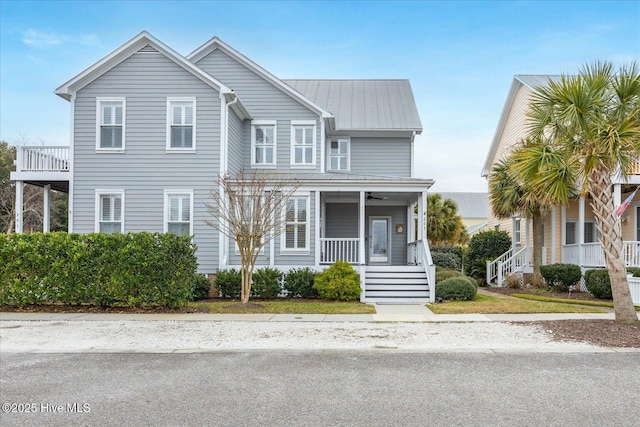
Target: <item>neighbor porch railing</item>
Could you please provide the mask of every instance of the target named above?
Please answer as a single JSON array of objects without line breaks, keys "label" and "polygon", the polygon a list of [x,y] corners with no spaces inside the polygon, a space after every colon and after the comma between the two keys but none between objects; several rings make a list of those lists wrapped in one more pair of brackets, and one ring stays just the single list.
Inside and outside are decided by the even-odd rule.
[{"label": "neighbor porch railing", "polygon": [[22,146],[17,148],[16,163],[16,172],[65,172],[69,171],[70,167],[69,157],[70,151],[68,146]]},{"label": "neighbor porch railing", "polygon": [[[592,242],[592,243],[564,245],[562,249],[562,263],[567,263],[574,264],[586,267],[605,267],[605,259],[601,244],[598,242]],[[625,265],[629,267],[640,267],[640,241],[625,241],[623,244],[623,253]]]},{"label": "neighbor porch railing", "polygon": [[321,238],[320,241],[321,246],[320,257],[320,264],[331,264],[339,260],[354,264],[359,264],[359,238]]},{"label": "neighbor porch railing", "polygon": [[486,277],[487,283],[491,283],[495,282],[498,286],[502,286],[505,278],[509,275],[524,270],[530,263],[530,253],[529,248],[524,247],[514,253],[512,249],[510,249],[493,261],[487,261],[486,268]]}]

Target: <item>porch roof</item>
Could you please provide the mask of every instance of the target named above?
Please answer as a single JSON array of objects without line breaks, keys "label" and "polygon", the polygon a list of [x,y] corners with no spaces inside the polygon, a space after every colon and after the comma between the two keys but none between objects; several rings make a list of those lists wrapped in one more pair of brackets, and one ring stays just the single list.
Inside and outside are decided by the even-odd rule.
[{"label": "porch roof", "polygon": [[268,174],[267,180],[296,180],[302,185],[309,187],[322,187],[326,186],[333,187],[346,187],[350,189],[346,191],[374,191],[378,188],[400,187],[398,191],[404,191],[405,188],[408,192],[425,191],[434,184],[434,180],[430,179],[407,177],[390,176],[363,174],[337,173],[308,173],[295,175],[278,173]]}]

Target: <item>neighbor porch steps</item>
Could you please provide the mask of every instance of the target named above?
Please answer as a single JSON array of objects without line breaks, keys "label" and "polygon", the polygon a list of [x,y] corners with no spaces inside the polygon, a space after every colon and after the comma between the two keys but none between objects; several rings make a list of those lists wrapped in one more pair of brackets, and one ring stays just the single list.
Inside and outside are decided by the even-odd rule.
[{"label": "neighbor porch steps", "polygon": [[429,302],[430,291],[426,272],[424,266],[366,266],[365,271],[365,301],[375,303],[381,302],[402,303],[414,303]]}]

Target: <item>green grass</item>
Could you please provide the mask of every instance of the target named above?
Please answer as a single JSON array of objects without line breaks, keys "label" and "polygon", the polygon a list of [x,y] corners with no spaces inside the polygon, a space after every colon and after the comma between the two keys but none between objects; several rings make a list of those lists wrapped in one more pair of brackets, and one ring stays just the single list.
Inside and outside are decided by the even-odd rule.
[{"label": "green grass", "polygon": [[436,314],[523,314],[546,313],[601,313],[605,311],[596,308],[582,307],[564,303],[536,301],[505,297],[497,297],[478,294],[474,301],[452,301],[439,304],[429,304],[429,309]]},{"label": "green grass", "polygon": [[261,308],[251,306],[247,308],[239,307],[239,300],[223,300],[212,302],[192,302],[188,306],[199,307],[207,307],[210,313],[244,313],[295,314],[375,314],[375,308],[371,305],[358,302],[325,301],[323,300],[300,300],[285,299],[281,300],[270,300],[266,301],[258,300],[250,300],[250,304],[257,304],[263,307]]},{"label": "green grass", "polygon": [[[607,301],[598,301],[586,300],[570,299],[562,298],[546,297],[541,295],[525,294],[521,294],[515,293],[510,296],[524,299],[547,302],[563,303],[584,305],[591,306],[606,307],[613,308],[614,306],[613,302]],[[635,306],[636,310],[640,312],[640,306]]]}]

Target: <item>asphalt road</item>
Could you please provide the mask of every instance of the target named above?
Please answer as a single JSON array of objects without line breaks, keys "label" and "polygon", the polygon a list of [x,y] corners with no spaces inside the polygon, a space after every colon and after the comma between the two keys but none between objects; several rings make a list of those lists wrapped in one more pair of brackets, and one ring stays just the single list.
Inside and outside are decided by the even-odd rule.
[{"label": "asphalt road", "polygon": [[195,426],[515,426],[637,426],[640,419],[640,353],[405,353],[394,351],[359,352],[355,351],[309,352],[258,351],[248,352],[172,354],[0,354],[1,426],[9,426],[138,425]]}]

